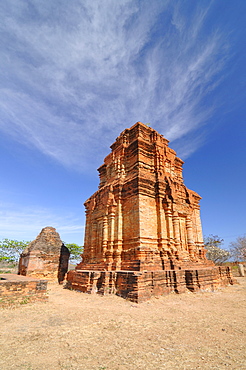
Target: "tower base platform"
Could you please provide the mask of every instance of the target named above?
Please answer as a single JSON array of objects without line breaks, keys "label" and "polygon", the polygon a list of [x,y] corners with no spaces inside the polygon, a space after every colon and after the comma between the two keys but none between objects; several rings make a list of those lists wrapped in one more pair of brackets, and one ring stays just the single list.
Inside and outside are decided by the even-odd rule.
[{"label": "tower base platform", "polygon": [[110,294],[115,294],[121,297],[137,303],[143,302],[154,296],[159,296],[166,295],[172,292],[183,293],[188,290],[193,292],[202,291],[213,291],[220,287],[236,283],[232,276],[230,268],[226,266],[215,266],[206,268],[192,269],[169,270],[149,271],[103,271],[81,270],[72,270],[68,272],[67,279],[67,288],[91,294],[95,293],[103,295]]}]

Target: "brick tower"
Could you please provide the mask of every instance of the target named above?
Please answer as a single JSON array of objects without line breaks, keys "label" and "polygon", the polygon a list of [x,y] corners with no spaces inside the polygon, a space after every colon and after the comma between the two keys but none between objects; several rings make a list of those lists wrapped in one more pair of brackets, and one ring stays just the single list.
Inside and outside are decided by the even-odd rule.
[{"label": "brick tower", "polygon": [[160,133],[138,121],[131,129],[125,129],[111,146],[111,153],[105,158],[104,163],[98,170],[100,177],[99,189],[85,202],[86,212],[86,222],[83,261],[78,264],[75,271],[70,271],[68,275],[68,286],[85,292],[114,293],[138,302],[146,299],[153,295],[164,294],[173,290],[179,292],[183,291],[187,288],[191,290],[232,282],[229,270],[215,267],[212,262],[206,259],[202,234],[199,202],[201,197],[184,185],[182,174],[183,161],[177,157],[175,151],[168,147],[168,141]]}]

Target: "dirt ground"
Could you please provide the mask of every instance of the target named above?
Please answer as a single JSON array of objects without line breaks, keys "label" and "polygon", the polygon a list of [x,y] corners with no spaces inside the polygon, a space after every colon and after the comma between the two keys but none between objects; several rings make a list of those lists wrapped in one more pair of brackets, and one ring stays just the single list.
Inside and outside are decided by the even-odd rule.
[{"label": "dirt ground", "polygon": [[24,304],[13,307],[0,309],[1,335],[0,358],[0,370],[14,369],[39,370],[65,369],[78,370],[83,369],[88,370],[183,369],[246,369],[246,338],[245,334],[246,308],[246,278],[238,278],[239,284],[213,292],[174,294],[154,299],[138,305],[115,296],[107,296],[89,295],[67,290],[56,284],[49,284],[49,301]]}]

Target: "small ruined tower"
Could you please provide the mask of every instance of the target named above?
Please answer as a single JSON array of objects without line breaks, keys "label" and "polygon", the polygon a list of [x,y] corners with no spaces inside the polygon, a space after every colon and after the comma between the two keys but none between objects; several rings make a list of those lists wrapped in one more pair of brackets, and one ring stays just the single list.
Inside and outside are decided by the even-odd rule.
[{"label": "small ruined tower", "polygon": [[[138,122],[129,129],[124,130],[111,146],[111,153],[105,158],[104,163],[98,170],[100,177],[99,189],[85,202],[86,212],[86,221],[83,260],[77,265],[76,270],[68,273],[68,286],[84,291],[94,290],[103,292],[108,288],[120,295],[138,301],[151,294],[155,289],[146,293],[149,279],[145,272],[152,274],[151,280],[157,288],[158,294],[164,294],[171,287],[176,291],[182,291],[188,284],[193,285],[193,273],[186,272],[191,270],[212,267],[213,263],[206,259],[203,241],[200,214],[199,202],[201,198],[197,193],[187,188],[184,184],[182,174],[183,161],[177,157],[175,151],[168,147],[168,140],[156,131],[140,122]],[[170,287],[166,290],[159,287],[165,285]],[[95,272],[94,274],[82,272],[86,270]],[[99,271],[116,272],[103,274]]]},{"label": "small ruined tower", "polygon": [[20,256],[18,274],[20,275],[31,276],[37,278],[45,278],[49,280],[57,280],[60,284],[64,279],[68,269],[68,264],[70,253],[66,246],[62,242],[55,228],[51,227],[44,227],[35,240],[30,243]]}]

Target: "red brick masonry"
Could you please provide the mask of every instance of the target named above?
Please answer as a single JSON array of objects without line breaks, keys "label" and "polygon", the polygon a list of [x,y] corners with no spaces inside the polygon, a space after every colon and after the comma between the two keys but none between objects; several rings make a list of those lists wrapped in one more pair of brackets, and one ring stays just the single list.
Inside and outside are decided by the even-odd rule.
[{"label": "red brick masonry", "polygon": [[28,301],[43,301],[47,300],[47,280],[40,280],[32,277],[28,277],[14,274],[0,274],[0,299],[10,299],[16,301],[23,301],[24,299],[28,299]]},{"label": "red brick masonry", "polygon": [[18,274],[25,276],[32,276],[39,279],[58,280],[62,284],[68,269],[68,264],[70,252],[61,240],[59,235],[54,227],[44,227],[35,240],[30,243],[20,256]]},{"label": "red brick masonry", "polygon": [[199,291],[213,291],[218,288],[235,282],[231,275],[230,267],[217,267],[203,268],[195,270],[187,270],[145,271],[81,271],[83,270],[71,271],[68,274],[68,288],[88,293],[95,293],[103,295],[110,294],[115,294],[129,300],[140,303],[149,299],[153,296],[165,295],[172,292],[179,293],[183,293],[188,290],[194,292]]},{"label": "red brick masonry", "polygon": [[100,178],[99,189],[85,202],[86,214],[86,221],[84,247],[82,262],[78,264],[75,271],[70,271],[67,277],[68,287],[89,293],[96,292],[101,294],[114,293],[137,302],[147,299],[154,295],[166,294],[172,291],[179,293],[187,289],[194,291],[201,289],[213,289],[219,285],[232,284],[230,269],[215,267],[212,261],[207,260],[203,241],[199,202],[201,198],[198,194],[185,186],[182,173],[183,162],[168,145],[168,141],[156,131],[140,122],[138,122],[129,129],[124,130],[111,146],[111,152],[104,160],[104,164],[98,169]]}]

